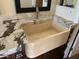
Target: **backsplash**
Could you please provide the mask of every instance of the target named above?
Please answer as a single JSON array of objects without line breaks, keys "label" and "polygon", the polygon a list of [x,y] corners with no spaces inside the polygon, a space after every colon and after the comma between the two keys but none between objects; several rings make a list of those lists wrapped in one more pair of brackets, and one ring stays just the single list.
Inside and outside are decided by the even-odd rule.
[{"label": "backsplash", "polygon": [[[32,19],[36,19],[36,12],[31,12],[33,13],[24,13],[15,15],[18,17],[16,18],[23,19],[27,19],[25,20]],[[42,11],[44,12],[39,12],[39,18],[47,18],[52,16],[53,15],[49,12],[51,11]]]},{"label": "backsplash", "polygon": [[76,14],[77,10],[76,12],[76,8],[72,8],[61,6],[57,5],[56,8],[55,16],[56,15],[57,15],[69,20],[73,21],[73,22],[77,23],[78,21],[76,18],[77,15]]}]

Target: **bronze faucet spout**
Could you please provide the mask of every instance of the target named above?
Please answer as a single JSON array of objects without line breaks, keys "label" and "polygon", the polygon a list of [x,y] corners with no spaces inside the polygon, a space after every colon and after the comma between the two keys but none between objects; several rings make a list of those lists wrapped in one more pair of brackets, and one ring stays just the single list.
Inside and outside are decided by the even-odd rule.
[{"label": "bronze faucet spout", "polygon": [[39,17],[39,8],[40,7],[36,6],[36,19],[40,18]]},{"label": "bronze faucet spout", "polygon": [[34,24],[36,24],[38,19],[39,19],[39,8],[40,7],[36,6],[36,18],[37,19],[33,20]]}]

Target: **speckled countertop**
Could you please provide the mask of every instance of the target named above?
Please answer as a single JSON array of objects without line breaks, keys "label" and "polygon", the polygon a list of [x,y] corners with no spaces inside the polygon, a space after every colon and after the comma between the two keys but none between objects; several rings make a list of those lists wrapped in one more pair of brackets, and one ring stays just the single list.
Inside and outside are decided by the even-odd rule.
[{"label": "speckled countertop", "polygon": [[3,57],[11,54],[16,52],[17,50],[18,45],[19,45],[17,41],[15,40],[21,39],[26,40],[26,38],[24,32],[21,28],[20,25],[21,25],[23,20],[16,19],[12,19],[10,20],[6,20],[0,21],[0,43],[5,45],[5,49],[1,50],[0,51],[0,57]]}]

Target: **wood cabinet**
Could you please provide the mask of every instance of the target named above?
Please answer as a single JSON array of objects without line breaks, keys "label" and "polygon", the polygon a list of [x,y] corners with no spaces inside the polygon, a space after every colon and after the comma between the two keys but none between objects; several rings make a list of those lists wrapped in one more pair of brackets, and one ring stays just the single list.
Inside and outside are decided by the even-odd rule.
[{"label": "wood cabinet", "polygon": [[28,58],[24,55],[23,57],[22,52],[19,52],[14,54],[7,57],[1,59],[63,59],[64,53],[65,47],[66,49],[67,44],[64,44],[64,45],[55,49],[44,54],[36,58]]}]

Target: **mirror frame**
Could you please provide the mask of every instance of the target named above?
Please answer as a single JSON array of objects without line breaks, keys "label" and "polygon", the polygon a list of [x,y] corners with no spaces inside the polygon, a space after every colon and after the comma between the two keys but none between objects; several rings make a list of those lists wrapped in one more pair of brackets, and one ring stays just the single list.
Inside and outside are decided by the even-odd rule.
[{"label": "mirror frame", "polygon": [[[31,7],[27,8],[21,8],[20,1],[21,0],[15,0],[16,13],[22,13],[31,12],[35,12],[36,10],[36,8],[35,7],[29,8]],[[46,11],[50,10],[51,4],[51,0],[48,0],[48,2],[47,7],[39,7],[39,10],[42,11]]]},{"label": "mirror frame", "polygon": [[[64,6],[63,3],[64,5],[64,0],[60,0],[60,5],[63,6]],[[70,5],[72,6],[65,6],[68,7],[74,8],[74,5]]]}]

